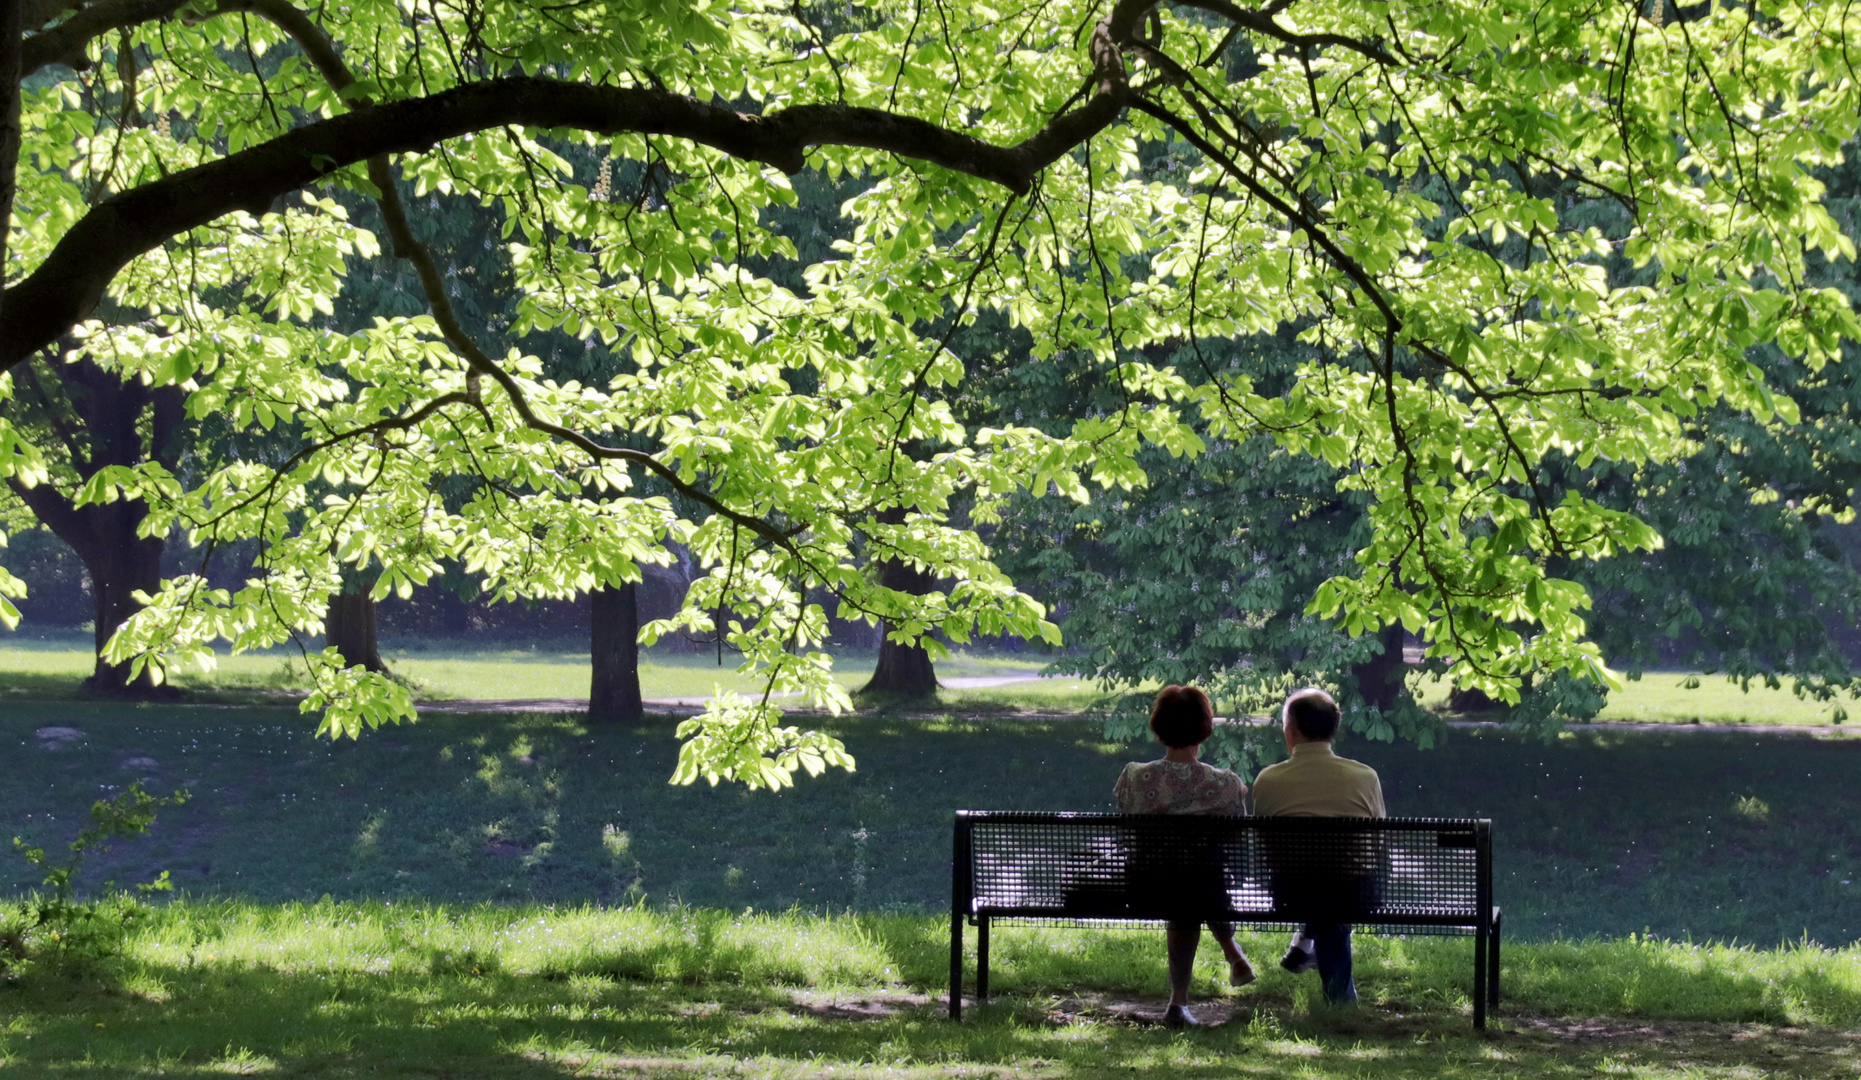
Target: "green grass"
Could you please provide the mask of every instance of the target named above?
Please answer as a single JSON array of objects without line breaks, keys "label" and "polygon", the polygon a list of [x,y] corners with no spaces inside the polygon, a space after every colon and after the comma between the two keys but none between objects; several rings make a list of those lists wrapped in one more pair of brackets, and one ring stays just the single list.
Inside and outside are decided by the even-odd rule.
[{"label": "green grass", "polygon": [[[0,1077],[194,1076],[559,1078],[684,1076],[918,1078],[1177,1077],[1718,1079],[1861,1074],[1861,784],[1861,740],[1750,734],[1582,731],[1545,745],[1497,729],[1458,733],[1433,750],[1355,742],[1343,750],[1378,767],[1393,812],[1494,818],[1498,901],[1507,908],[1506,1001],[1490,1037],[1468,1031],[1469,942],[1360,937],[1357,969],[1366,1007],[1344,1018],[1312,1010],[1313,983],[1272,969],[1281,935],[1245,935],[1264,978],[1238,994],[1218,986],[1214,949],[1205,946],[1195,992],[1221,1027],[1180,1035],[1154,1028],[1164,974],[1156,932],[1001,928],[992,954],[998,1000],[953,1026],[940,1017],[946,972],[949,812],[955,808],[1103,809],[1119,766],[1156,748],[1107,744],[1091,722],[1012,715],[848,717],[832,722],[861,765],[778,794],[666,786],[676,749],[669,718],[634,727],[591,727],[575,715],[441,715],[344,744],[317,741],[294,708],[34,700],[33,692],[0,697],[0,831],[52,846],[75,835],[90,802],[141,776],[157,792],[185,786],[193,800],[163,814],[149,838],[116,846],[84,875],[87,891],[171,871],[182,895],[132,927],[120,957],[86,964],[39,960],[0,979]],[[35,885],[23,862],[0,857],[0,896]],[[34,734],[49,724],[81,728],[82,740],[51,748]]]},{"label": "green grass", "polygon": [[[10,1078],[183,1076],[560,1078],[572,1076],[1217,1078],[1628,1077],[1644,1080],[1852,1077],[1861,1066],[1861,949],[1705,947],[1643,940],[1525,945],[1507,951],[1506,999],[1488,1035],[1474,1035],[1467,1018],[1468,943],[1360,937],[1357,952],[1363,1007],[1344,1017],[1312,1011],[1313,979],[1272,971],[1238,993],[1218,986],[1213,947],[1204,947],[1194,989],[1205,1017],[1226,1022],[1199,1032],[1171,1033],[1154,1026],[1164,974],[1157,932],[1003,928],[993,954],[997,1000],[950,1024],[938,999],[946,985],[947,925],[935,917],[731,913],[699,910],[202,903],[169,906],[133,928],[119,957],[77,967],[44,962],[0,984],[0,1069]],[[1267,957],[1283,942],[1277,935],[1245,935],[1250,952]]]},{"label": "green grass", "polygon": [[[567,643],[503,650],[466,650],[457,644],[413,641],[384,652],[394,672],[410,680],[424,701],[585,698],[590,690],[586,652]],[[1598,719],[1606,722],[1828,725],[1841,703],[1799,699],[1788,688],[1768,689],[1756,684],[1747,691],[1724,679],[1690,676],[1686,673],[1652,672],[1613,695]],[[40,640],[0,636],[0,694],[18,700],[74,697],[78,682],[91,672],[89,638],[66,635]],[[213,674],[181,673],[176,679],[197,701],[247,703],[304,688],[301,668],[290,651],[222,655]],[[1075,713],[1104,702],[1105,696],[1091,680],[1069,675],[997,687],[945,689],[936,706],[954,711]],[[761,689],[757,681],[737,673],[731,656],[720,668],[714,655],[649,651],[641,663],[642,692],[648,698],[696,698],[710,695],[715,686],[744,693]],[[937,666],[941,677],[1020,675],[1038,673],[1048,660],[1038,652],[1003,654],[957,649]],[[870,677],[875,656],[869,651],[845,650],[836,658],[840,684],[855,690]],[[1424,705],[1439,706],[1447,694],[1439,681],[1426,681],[1418,688]]]},{"label": "green grass", "polygon": [[[560,644],[518,649],[462,649],[455,643],[410,643],[407,647],[383,649],[391,669],[411,682],[427,700],[481,700],[588,697],[590,678],[587,651]],[[72,696],[78,682],[91,673],[93,661],[88,638],[63,636],[37,640],[0,637],[0,693],[33,698]],[[175,684],[199,695],[299,690],[306,686],[299,657],[293,650],[279,649],[258,653],[220,654],[214,672],[177,671]],[[643,694],[648,697],[707,697],[716,685],[743,693],[761,688],[758,680],[736,673],[736,659],[727,653],[721,667],[715,655],[650,651],[642,655],[641,674]],[[1041,654],[991,654],[958,649],[937,665],[943,677],[1033,675],[1047,663]],[[1099,696],[1089,681],[1059,678],[1016,689],[1021,697],[1094,700]],[[852,690],[869,679],[876,659],[871,651],[847,650],[836,658],[840,683]],[[954,697],[988,696],[984,691],[956,691]]]},{"label": "green grass", "polygon": [[[412,680],[430,700],[537,698],[587,698],[590,685],[589,660],[585,650],[579,653],[514,651],[438,654],[392,652],[385,657],[393,670]],[[738,674],[730,657],[721,668],[713,657],[667,654],[644,659],[639,667],[644,697],[707,697],[716,687],[745,693],[761,689],[755,680]],[[853,688],[870,676],[871,664],[837,671],[841,684]]]},{"label": "green grass", "polygon": [[[294,709],[44,702],[0,707],[0,739],[16,766],[0,771],[0,829],[49,846],[70,839],[91,801],[139,776],[158,792],[186,785],[194,800],[165,814],[151,837],[112,851],[84,881],[141,880],[165,868],[186,893],[272,901],[381,898],[455,902],[676,902],[733,908],[923,912],[946,902],[950,815],[953,808],[1109,809],[1109,787],[1124,761],[1155,756],[1155,747],[1106,744],[1095,725],[1078,720],[847,718],[832,722],[860,764],[776,794],[666,785],[678,747],[669,718],[638,727],[588,727],[580,717],[542,714],[446,715],[337,744],[317,740]],[[1861,939],[1861,740],[1737,734],[1588,732],[1544,744],[1492,730],[1457,734],[1435,750],[1357,742],[1344,749],[1379,768],[1394,813],[1494,818],[1497,886],[1510,934],[1532,940],[1651,931],[1659,936],[1773,944],[1804,936],[1833,946]],[[80,727],[87,738],[61,750],[42,747],[33,731],[54,724]],[[35,884],[22,862],[0,858],[0,894]]]},{"label": "green grass", "polygon": [[[1836,719],[1835,709],[1855,705],[1853,701],[1820,702],[1796,696],[1787,686],[1771,689],[1754,682],[1747,691],[1723,677],[1697,676],[1682,672],[1650,672],[1635,680],[1625,680],[1622,691],[1612,693],[1597,720],[1608,722],[1670,723],[1827,725]],[[1437,707],[1444,703],[1448,690],[1438,678],[1421,681],[1417,696],[1426,707]]]},{"label": "green grass", "polygon": [[1822,702],[1797,697],[1787,688],[1769,689],[1754,683],[1748,692],[1722,677],[1697,676],[1698,687],[1688,688],[1686,684],[1694,678],[1684,673],[1661,672],[1646,674],[1639,680],[1625,682],[1624,690],[1613,694],[1599,719],[1651,723],[1701,722],[1708,723],[1783,724],[1829,724],[1842,701]]},{"label": "green grass", "polygon": [[[383,651],[393,673],[409,681],[421,702],[587,698],[591,676],[586,653],[560,645],[518,649],[465,651],[455,643],[413,645]],[[296,697],[308,686],[294,653],[275,649],[266,653],[222,654],[213,673],[177,672],[172,678],[192,702],[211,704],[256,704]],[[69,700],[79,697],[79,683],[93,670],[89,644],[72,638],[31,641],[15,639],[0,647],[0,701]],[[1078,713],[1107,698],[1089,679],[1043,678],[1000,687],[943,689],[934,701],[911,707],[979,713]],[[731,657],[720,668],[715,656],[655,651],[646,653],[639,667],[644,698],[698,700],[720,688],[747,694],[761,691],[761,681],[738,673]],[[958,649],[937,665],[940,677],[1033,675],[1046,664],[1041,654],[990,654]],[[871,678],[875,655],[855,650],[837,655],[837,681],[851,692]]]}]

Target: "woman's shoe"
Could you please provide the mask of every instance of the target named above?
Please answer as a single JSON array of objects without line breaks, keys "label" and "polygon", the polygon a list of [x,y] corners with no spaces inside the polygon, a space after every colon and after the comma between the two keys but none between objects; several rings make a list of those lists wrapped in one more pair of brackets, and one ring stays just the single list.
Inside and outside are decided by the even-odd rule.
[{"label": "woman's shoe", "polygon": [[1242,987],[1255,981],[1257,976],[1246,956],[1242,956],[1229,962],[1230,972],[1229,982],[1232,987]]},{"label": "woman's shoe", "polygon": [[1177,1005],[1170,1005],[1165,1012],[1162,1023],[1166,1028],[1179,1029],[1204,1026],[1185,1006]]}]

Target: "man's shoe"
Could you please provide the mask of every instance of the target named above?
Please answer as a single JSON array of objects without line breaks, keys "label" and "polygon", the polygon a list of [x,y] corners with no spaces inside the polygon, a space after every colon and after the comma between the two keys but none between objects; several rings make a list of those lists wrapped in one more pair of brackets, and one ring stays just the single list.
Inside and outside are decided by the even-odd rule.
[{"label": "man's shoe", "polygon": [[1242,987],[1255,981],[1257,977],[1256,973],[1247,958],[1243,956],[1230,962],[1230,975],[1229,982],[1232,987]]},{"label": "man's shoe", "polygon": [[1315,950],[1307,950],[1295,946],[1289,948],[1279,962],[1281,967],[1288,972],[1296,975],[1313,970],[1317,967]]},{"label": "man's shoe", "polygon": [[1181,1029],[1204,1026],[1185,1006],[1176,1005],[1169,1005],[1163,1017],[1163,1026],[1173,1029]]}]

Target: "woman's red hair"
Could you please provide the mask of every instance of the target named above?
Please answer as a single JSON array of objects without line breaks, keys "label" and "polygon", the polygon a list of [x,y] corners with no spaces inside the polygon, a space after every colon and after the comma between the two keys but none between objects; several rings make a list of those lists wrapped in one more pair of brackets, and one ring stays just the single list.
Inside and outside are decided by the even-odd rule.
[{"label": "woman's red hair", "polygon": [[1149,725],[1152,732],[1166,747],[1181,748],[1200,745],[1210,737],[1213,731],[1213,709],[1207,695],[1195,686],[1169,685],[1159,692],[1153,704]]}]

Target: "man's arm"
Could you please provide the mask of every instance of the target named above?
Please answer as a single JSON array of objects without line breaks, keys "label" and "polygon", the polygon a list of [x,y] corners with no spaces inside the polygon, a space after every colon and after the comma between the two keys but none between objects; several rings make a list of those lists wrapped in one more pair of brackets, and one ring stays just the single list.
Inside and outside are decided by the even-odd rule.
[{"label": "man's arm", "polygon": [[1271,776],[1274,766],[1269,766],[1256,774],[1251,790],[1253,813],[1257,816],[1276,816],[1279,811],[1279,802],[1277,796],[1277,785]]}]

